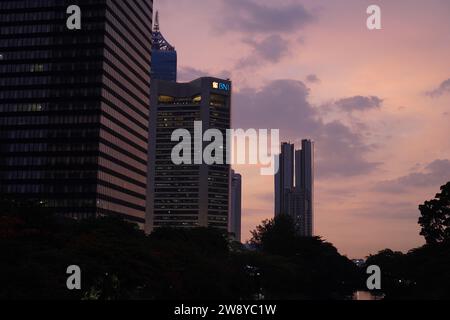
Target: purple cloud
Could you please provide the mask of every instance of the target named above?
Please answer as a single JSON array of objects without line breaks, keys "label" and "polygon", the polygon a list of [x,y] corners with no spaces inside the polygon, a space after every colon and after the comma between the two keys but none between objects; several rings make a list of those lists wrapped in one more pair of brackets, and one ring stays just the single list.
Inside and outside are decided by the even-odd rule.
[{"label": "purple cloud", "polygon": [[433,90],[426,93],[429,96],[434,98],[442,96],[442,95],[450,93],[450,78],[441,83],[439,87]]},{"label": "purple cloud", "polygon": [[308,83],[312,83],[312,84],[321,82],[321,81],[318,77],[318,76],[314,74],[310,74],[306,76],[306,80]]},{"label": "purple cloud", "polygon": [[206,70],[197,69],[192,67],[185,66],[183,67],[179,67],[178,70],[178,81],[181,82],[188,82],[197,79],[197,78],[211,76],[220,78],[225,79],[231,78],[231,73],[227,71],[222,71],[218,73],[214,73]]},{"label": "purple cloud", "polygon": [[253,51],[251,55],[239,61],[237,65],[237,69],[249,67],[258,66],[265,63],[275,63],[279,62],[282,58],[288,54],[289,48],[288,42],[278,35],[271,35],[260,41],[256,41],[252,39],[247,39],[243,41],[252,47]]},{"label": "purple cloud", "polygon": [[234,102],[234,128],[257,128],[280,129],[283,140],[297,141],[303,138],[311,138],[317,143],[318,175],[324,178],[340,176],[353,176],[370,173],[381,164],[366,160],[367,154],[375,148],[365,143],[363,134],[355,131],[338,121],[327,123],[321,119],[320,110],[308,101],[310,90],[302,81],[288,80],[277,80],[269,83],[259,90],[248,88],[235,93]]},{"label": "purple cloud", "polygon": [[372,109],[378,109],[382,106],[383,100],[375,96],[371,96],[367,97],[363,96],[356,96],[352,97],[341,99],[335,102],[335,105],[342,110],[347,112],[360,111],[364,111]]},{"label": "purple cloud", "polygon": [[259,33],[264,34],[268,32],[279,32],[283,33],[295,31],[314,21],[315,17],[300,3],[295,3],[283,5],[278,2],[270,6],[266,5],[254,0],[223,0],[223,11],[220,13],[223,15],[222,26],[230,30],[235,30],[247,33]]},{"label": "purple cloud", "polygon": [[406,192],[412,188],[430,187],[433,186],[438,187],[450,181],[450,160],[435,160],[426,166],[423,172],[417,172],[406,175],[393,180],[383,181],[377,184],[375,190],[380,192],[399,193]]}]

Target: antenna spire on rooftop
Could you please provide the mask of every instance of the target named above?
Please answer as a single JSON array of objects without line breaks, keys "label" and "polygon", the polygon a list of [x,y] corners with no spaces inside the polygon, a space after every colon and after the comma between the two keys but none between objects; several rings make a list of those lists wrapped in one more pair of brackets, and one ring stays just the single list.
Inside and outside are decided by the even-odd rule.
[{"label": "antenna spire on rooftop", "polygon": [[175,51],[175,48],[169,44],[169,43],[160,32],[159,16],[159,12],[157,11],[156,11],[153,29],[152,36],[152,49],[154,50],[169,51]]},{"label": "antenna spire on rooftop", "polygon": [[161,31],[160,30],[159,25],[159,13],[157,10],[155,16],[154,30],[152,31],[157,32]]}]

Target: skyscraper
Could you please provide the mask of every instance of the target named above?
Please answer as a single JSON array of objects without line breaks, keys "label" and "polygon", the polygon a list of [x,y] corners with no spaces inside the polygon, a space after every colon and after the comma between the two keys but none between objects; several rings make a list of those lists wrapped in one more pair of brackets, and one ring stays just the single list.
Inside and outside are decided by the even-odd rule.
[{"label": "skyscraper", "polygon": [[231,172],[231,202],[230,221],[230,225],[229,232],[234,235],[236,241],[241,241],[241,222],[242,214],[241,216],[242,204],[242,176],[238,173],[233,170]]},{"label": "skyscraper", "polygon": [[[101,215],[118,215],[144,226],[146,198],[147,162],[151,45],[152,25],[152,0],[123,1],[119,0],[80,0],[74,1],[58,0],[36,1],[0,1],[1,30],[0,37],[0,193],[3,197],[19,199],[35,199],[60,214],[75,218],[95,217]],[[66,24],[68,7],[76,3],[81,9],[81,30],[69,30]]]},{"label": "skyscraper", "polygon": [[296,163],[295,168],[295,192],[301,194],[301,199],[300,224],[299,226],[302,234],[306,236],[312,236],[314,232],[314,188],[314,143],[310,140],[302,140],[302,149],[296,151],[295,158]]},{"label": "skyscraper", "polygon": [[275,176],[275,215],[283,214],[287,214],[287,199],[289,192],[293,191],[294,185],[294,145],[289,143],[282,143],[281,148],[281,152],[278,157],[279,163],[279,170]]},{"label": "skyscraper", "polygon": [[[203,133],[209,129],[218,129],[225,138],[226,130],[230,128],[231,106],[231,81],[206,77],[187,83],[179,83],[160,80],[153,80],[151,88],[151,99],[149,143],[149,181],[146,231],[150,232],[159,227],[216,227],[228,231],[228,222],[230,195],[230,166],[226,164],[208,165],[203,162],[199,164],[194,164],[194,151],[191,155],[192,164],[186,164],[176,165],[172,160],[172,150],[180,142],[171,140],[172,134],[177,129],[186,129],[192,137],[192,142],[188,145],[193,149],[194,144],[195,130],[194,121],[202,121]],[[228,150],[224,150],[224,161],[226,156]]]},{"label": "skyscraper", "polygon": [[175,82],[177,81],[177,53],[175,49],[164,37],[160,31],[159,18],[159,14],[160,13],[156,12],[155,21],[154,27],[152,35],[152,57],[151,76],[152,80],[163,80]]},{"label": "skyscraper", "polygon": [[[283,143],[279,157],[280,163],[280,170],[275,176],[275,215],[285,214],[291,216],[295,222],[300,235],[305,236],[313,236],[314,218],[314,143],[309,140],[302,140],[302,149],[294,151],[294,144]],[[293,182],[295,175],[295,187]],[[293,170],[295,162],[295,171]]]}]

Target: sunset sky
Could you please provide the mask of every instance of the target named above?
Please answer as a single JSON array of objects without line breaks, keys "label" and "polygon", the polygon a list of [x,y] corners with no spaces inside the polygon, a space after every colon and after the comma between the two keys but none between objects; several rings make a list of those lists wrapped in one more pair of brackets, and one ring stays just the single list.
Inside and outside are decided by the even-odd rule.
[{"label": "sunset sky", "polygon": [[[433,197],[450,177],[450,1],[446,0],[340,0],[155,0],[155,7],[160,13],[161,31],[178,52],[179,80],[183,82],[207,75],[229,78],[233,81],[233,128],[280,129],[282,140],[298,143],[306,137],[316,141],[315,233],[322,236],[351,258],[361,258],[385,248],[406,251],[424,243],[417,222],[419,216],[418,205]],[[243,240],[249,239],[251,230],[263,220],[273,217],[274,203],[273,177],[261,176],[258,166],[235,166],[243,176]],[[382,30],[369,31],[366,26],[366,9],[373,3],[382,8]]]}]

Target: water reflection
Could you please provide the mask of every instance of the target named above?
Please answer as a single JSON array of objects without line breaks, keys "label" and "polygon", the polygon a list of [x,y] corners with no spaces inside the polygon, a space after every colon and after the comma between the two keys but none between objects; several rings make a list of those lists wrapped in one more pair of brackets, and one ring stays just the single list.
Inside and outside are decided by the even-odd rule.
[{"label": "water reflection", "polygon": [[353,296],[353,300],[362,301],[374,301],[381,300],[385,297],[375,295],[368,291],[356,291]]}]

